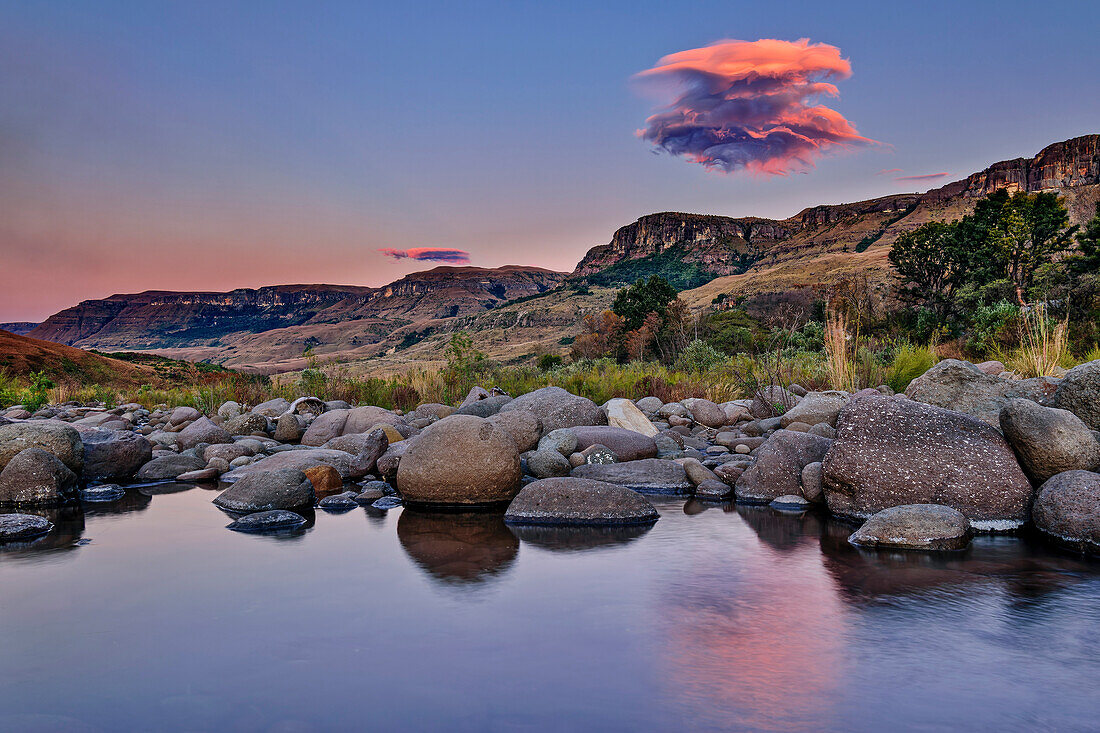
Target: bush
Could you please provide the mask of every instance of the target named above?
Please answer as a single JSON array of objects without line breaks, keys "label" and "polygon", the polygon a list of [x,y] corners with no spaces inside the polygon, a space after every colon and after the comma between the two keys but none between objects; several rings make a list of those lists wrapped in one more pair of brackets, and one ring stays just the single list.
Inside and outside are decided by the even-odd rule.
[{"label": "bush", "polygon": [[904,342],[897,350],[887,372],[886,384],[896,392],[903,392],[914,379],[922,375],[935,364],[937,360],[934,350],[929,347],[921,347],[915,346],[908,342]]},{"label": "bush", "polygon": [[972,313],[969,320],[969,334],[967,349],[983,355],[1018,345],[1022,324],[1020,307],[1005,300],[992,305],[978,306]]},{"label": "bush", "polygon": [[725,360],[724,355],[708,343],[697,338],[691,342],[678,357],[676,364],[677,368],[689,372],[699,373],[709,371]]},{"label": "bush", "polygon": [[548,371],[562,365],[563,361],[562,356],[555,354],[544,354],[538,357],[537,364],[538,368],[542,371]]}]

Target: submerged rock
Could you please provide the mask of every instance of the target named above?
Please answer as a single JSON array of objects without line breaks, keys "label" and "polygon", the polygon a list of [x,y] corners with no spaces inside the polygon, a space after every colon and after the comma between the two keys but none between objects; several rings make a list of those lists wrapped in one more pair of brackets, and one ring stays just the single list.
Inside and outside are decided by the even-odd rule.
[{"label": "submerged rock", "polygon": [[545,479],[533,482],[523,488],[509,506],[503,519],[509,524],[580,525],[645,524],[655,522],[659,517],[655,508],[641,495],[627,488],[603,482],[571,477]]},{"label": "submerged rock", "polygon": [[246,515],[227,525],[227,529],[234,531],[256,533],[300,528],[307,523],[306,519],[297,513],[286,510],[270,510]]},{"label": "submerged rock", "polygon": [[358,505],[357,499],[358,495],[351,491],[348,491],[326,497],[320,500],[318,507],[325,510],[332,511],[346,511],[356,508]]},{"label": "submerged rock", "polygon": [[165,455],[151,460],[142,466],[136,475],[136,479],[140,481],[159,481],[172,480],[183,474],[204,469],[206,465],[205,461],[194,456],[176,455]]},{"label": "submerged rock", "polygon": [[112,502],[120,499],[124,497],[126,493],[124,489],[115,484],[101,484],[103,485],[90,486],[84,489],[80,493],[80,497],[82,501],[94,503]]},{"label": "submerged rock", "polygon": [[23,541],[44,535],[53,529],[53,524],[45,518],[37,515],[12,513],[14,514],[0,514],[0,542]]},{"label": "submerged rock", "polygon": [[962,550],[970,543],[970,523],[965,515],[951,507],[934,504],[912,504],[887,508],[871,516],[849,539],[852,544],[864,547],[915,550]]}]

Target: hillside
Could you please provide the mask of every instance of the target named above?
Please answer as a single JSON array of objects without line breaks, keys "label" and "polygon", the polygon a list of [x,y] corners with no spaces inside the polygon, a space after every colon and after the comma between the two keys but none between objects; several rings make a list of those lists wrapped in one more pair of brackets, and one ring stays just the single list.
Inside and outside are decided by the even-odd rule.
[{"label": "hillside", "polygon": [[67,346],[15,334],[0,329],[0,368],[10,376],[25,377],[31,372],[43,371],[55,381],[85,384],[106,383],[135,386],[152,381],[158,375],[152,367],[140,364],[134,364]]}]

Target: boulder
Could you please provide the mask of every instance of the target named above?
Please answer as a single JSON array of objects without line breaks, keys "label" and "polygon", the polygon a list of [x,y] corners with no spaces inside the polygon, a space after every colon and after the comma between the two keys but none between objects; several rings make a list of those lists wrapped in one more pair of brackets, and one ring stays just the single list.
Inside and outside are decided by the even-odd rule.
[{"label": "boulder", "polygon": [[36,447],[51,453],[75,473],[79,474],[83,470],[84,456],[84,446],[79,433],[75,428],[64,422],[48,420],[0,425],[0,471],[16,455],[27,448]]},{"label": "boulder", "polygon": [[343,480],[339,472],[333,466],[323,464],[308,468],[303,473],[313,486],[315,491],[321,493],[329,493],[343,490]]},{"label": "boulder", "polygon": [[873,391],[854,396],[838,417],[837,436],[823,461],[823,488],[830,511],[842,517],[866,518],[886,508],[907,504],[943,504],[965,513],[975,530],[1010,530],[1027,521],[1032,489],[1013,452],[998,430],[971,415],[939,408],[899,396],[890,398]]},{"label": "boulder", "polygon": [[268,417],[255,413],[246,413],[226,420],[221,427],[232,435],[251,435],[258,432],[265,433],[268,428]]},{"label": "boulder", "polygon": [[413,414],[417,418],[427,418],[442,419],[456,413],[456,408],[452,406],[439,403],[424,403],[417,407]]},{"label": "boulder", "polygon": [[203,452],[202,457],[205,461],[209,462],[215,459],[222,459],[229,462],[243,456],[250,456],[255,453],[249,446],[238,443],[232,443],[230,444],[216,444],[207,446]]},{"label": "boulder", "polygon": [[1005,366],[1001,361],[991,360],[979,363],[975,365],[978,369],[987,374],[998,376],[1007,371]]},{"label": "boulder", "polygon": [[244,476],[213,500],[214,504],[228,511],[239,513],[248,513],[284,509],[312,508],[315,499],[314,486],[302,471],[295,469],[278,469],[255,472]]},{"label": "boulder", "polygon": [[179,425],[199,419],[203,416],[201,412],[193,407],[187,406],[179,406],[172,411],[169,417],[168,425]]},{"label": "boulder", "polygon": [[285,399],[280,397],[259,404],[252,408],[251,412],[271,418],[276,418],[288,411],[290,407],[290,403]]},{"label": "boulder", "polygon": [[212,482],[216,481],[220,473],[217,467],[206,466],[205,468],[187,472],[176,477],[176,481],[189,483],[192,482]]},{"label": "boulder", "polygon": [[358,495],[354,492],[350,491],[346,491],[341,493],[325,497],[318,502],[318,508],[332,512],[341,512],[348,511],[355,508],[360,505],[357,501]]},{"label": "boulder", "polygon": [[691,492],[692,486],[683,467],[672,461],[653,458],[610,464],[586,464],[573,469],[572,476],[611,483],[644,493],[659,494],[686,494]]},{"label": "boulder", "polygon": [[493,395],[475,401],[463,403],[457,410],[455,414],[462,415],[468,415],[486,418],[496,414],[500,412],[503,406],[511,402],[512,398],[506,395]]},{"label": "boulder", "polygon": [[529,453],[526,458],[527,469],[530,474],[540,479],[568,476],[571,470],[571,461],[558,451],[551,449],[541,449]]},{"label": "boulder", "polygon": [[605,446],[615,453],[620,461],[630,461],[657,457],[657,445],[652,437],[626,428],[606,426],[578,426],[570,429],[577,439],[575,450],[582,451],[590,446],[598,444]]},{"label": "boulder", "polygon": [[715,403],[709,400],[703,399],[694,399],[690,404],[689,410],[693,419],[698,423],[713,428],[721,427],[727,423],[727,416],[724,410]]},{"label": "boulder", "polygon": [[385,424],[400,428],[408,429],[407,420],[389,410],[374,406],[353,407],[348,413],[346,421],[343,426],[342,434],[353,434],[362,433],[372,429],[381,424]]},{"label": "boulder", "polygon": [[521,410],[495,414],[487,418],[489,422],[502,430],[512,438],[516,445],[518,451],[522,453],[532,449],[538,444],[540,437],[543,433],[542,421],[532,413]]},{"label": "boulder", "polygon": [[545,479],[533,482],[524,487],[508,506],[504,519],[507,524],[528,525],[605,525],[650,524],[659,519],[659,514],[649,501],[636,492],[618,485],[580,478],[563,477]]},{"label": "boulder", "polygon": [[780,425],[785,428],[789,428],[792,423],[801,422],[809,426],[813,426],[822,423],[835,427],[837,416],[847,403],[849,397],[848,393],[839,391],[830,391],[826,392],[809,392],[794,406],[780,416]]},{"label": "boulder", "polygon": [[378,460],[376,464],[377,473],[382,476],[387,478],[391,478],[395,477],[401,458],[407,450],[411,443],[410,441],[403,441],[396,444],[392,443]]},{"label": "boulder", "polygon": [[[658,434],[658,430],[635,403],[625,398],[614,398],[605,402],[604,409],[608,424],[613,427],[633,431],[652,438]],[[657,401],[659,409],[659,400]]]},{"label": "boulder", "polygon": [[696,485],[694,495],[698,500],[719,501],[727,499],[733,492],[732,486],[717,478],[711,479],[707,479]]},{"label": "boulder", "polygon": [[338,471],[342,479],[359,478],[367,473],[357,463],[356,456],[343,451],[320,448],[308,448],[288,450],[276,453],[260,461],[236,467],[221,477],[223,481],[231,483],[251,474],[285,469],[293,469],[304,472],[306,469],[320,465],[330,465]]},{"label": "boulder", "polygon": [[94,503],[103,503],[116,501],[122,498],[126,495],[126,491],[116,484],[101,484],[87,487],[80,491],[80,499],[85,502]]},{"label": "boulder", "polygon": [[344,434],[350,410],[344,409],[337,409],[326,412],[314,419],[302,436],[300,441],[302,445],[316,447],[320,447],[332,439]]},{"label": "boulder", "polygon": [[200,417],[178,433],[176,443],[182,451],[202,443],[211,444],[232,443],[232,435],[206,417]]},{"label": "boulder", "polygon": [[53,454],[36,447],[29,447],[15,455],[0,472],[0,505],[29,506],[53,506],[62,502],[76,490],[77,476]]},{"label": "boulder", "polygon": [[1052,400],[1057,382],[1050,378],[1043,378],[1020,380],[1003,378],[986,373],[973,364],[962,360],[946,359],[936,364],[921,376],[913,380],[905,391],[905,395],[914,400],[946,409],[971,415],[999,429],[999,418],[1002,407],[1011,399],[1022,398],[1045,404]]},{"label": "boulder", "polygon": [[522,474],[519,453],[513,440],[508,434],[485,419],[467,415],[454,415],[432,425],[421,434],[400,459],[396,477],[397,489],[406,501],[420,504],[473,505],[510,501],[518,490]]},{"label": "boulder", "polygon": [[192,456],[178,455],[167,455],[152,459],[141,467],[135,476],[136,480],[151,482],[173,480],[186,473],[206,468],[206,463],[203,459]]},{"label": "boulder", "polygon": [[586,398],[574,395],[559,387],[550,386],[535,390],[512,400],[502,407],[500,411],[525,410],[532,413],[541,419],[545,431],[578,426],[607,425],[607,418],[603,411],[593,402]]},{"label": "boulder", "polygon": [[822,472],[823,464],[820,462],[812,462],[803,467],[801,478],[802,495],[808,500],[815,503],[824,501],[824,497],[822,485]]},{"label": "boulder", "polygon": [[1057,542],[1077,550],[1100,555],[1100,473],[1080,470],[1073,470],[1053,476],[1040,487],[1033,506],[1033,520],[1039,530]]},{"label": "boulder", "polygon": [[299,528],[306,524],[307,520],[299,514],[288,510],[270,510],[246,515],[227,525],[227,529],[240,532],[257,533],[295,529]]},{"label": "boulder", "polygon": [[286,413],[278,417],[273,435],[274,439],[280,442],[286,443],[300,441],[304,431],[302,423],[296,414]]},{"label": "boulder", "polygon": [[710,480],[719,480],[717,475],[712,471],[701,463],[698,459],[688,457],[677,461],[684,469],[689,481],[697,487],[704,482]]},{"label": "boulder", "polygon": [[757,390],[753,397],[750,409],[751,416],[757,419],[763,419],[780,416],[793,407],[798,403],[799,398],[780,385],[771,385]]},{"label": "boulder", "polygon": [[1100,444],[1084,422],[1069,410],[1045,407],[1026,399],[1014,399],[1007,402],[1000,412],[1000,426],[1003,433],[1016,452],[1024,469],[1037,486],[1056,474],[1072,470],[1092,470],[1100,466]]},{"label": "boulder", "polygon": [[689,417],[691,413],[683,404],[676,402],[664,404],[658,409],[657,415],[667,420],[672,417]]},{"label": "boulder", "polygon": [[570,465],[574,466],[573,456],[580,456],[581,462],[575,465],[587,464],[610,464],[619,462],[619,456],[608,447],[598,443],[595,443],[570,456],[569,461]]},{"label": "boulder", "polygon": [[83,476],[85,480],[117,480],[130,478],[146,463],[152,459],[152,445],[144,436],[127,430],[113,430],[101,428],[83,428],[79,430],[84,452]]},{"label": "boulder", "polygon": [[735,488],[737,501],[748,503],[768,503],[782,495],[802,495],[802,471],[807,464],[821,461],[831,445],[831,440],[815,435],[779,429],[756,450],[756,460],[738,479]]},{"label": "boulder", "polygon": [[16,513],[0,515],[0,542],[24,541],[44,535],[53,529],[53,524],[42,516]]},{"label": "boulder", "polygon": [[1054,396],[1054,406],[1072,412],[1093,430],[1100,430],[1100,359],[1076,366],[1067,372],[1061,381]]},{"label": "boulder", "polygon": [[216,414],[223,420],[229,420],[242,414],[242,407],[237,401],[228,401],[220,405]]},{"label": "boulder", "polygon": [[935,504],[910,504],[887,508],[874,514],[854,533],[849,537],[849,542],[857,546],[873,548],[913,550],[963,550],[970,542],[970,523],[965,515],[951,507]]},{"label": "boulder", "polygon": [[[656,397],[652,396],[648,396],[638,400],[636,405],[644,414],[656,414],[664,404],[663,401]],[[620,425],[620,427],[628,427],[624,425]]]},{"label": "boulder", "polygon": [[576,433],[569,429],[558,429],[547,433],[538,441],[538,450],[553,450],[559,452],[564,456],[568,456],[577,451],[578,440]]}]

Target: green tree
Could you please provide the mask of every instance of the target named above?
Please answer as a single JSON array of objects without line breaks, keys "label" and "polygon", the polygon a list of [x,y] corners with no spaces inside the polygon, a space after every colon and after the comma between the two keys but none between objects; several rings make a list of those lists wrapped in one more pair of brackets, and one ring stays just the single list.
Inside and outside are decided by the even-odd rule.
[{"label": "green tree", "polygon": [[969,269],[969,257],[960,241],[960,226],[955,223],[931,222],[898,236],[888,256],[899,275],[907,284],[901,294],[908,299],[931,309],[941,317],[945,316],[951,307],[953,292],[966,280]]},{"label": "green tree", "polygon": [[648,280],[639,279],[633,285],[618,291],[612,305],[612,311],[624,319],[624,331],[633,331],[641,327],[650,313],[656,313],[663,315],[669,303],[676,298],[677,291],[663,278],[657,275],[651,275]]}]

